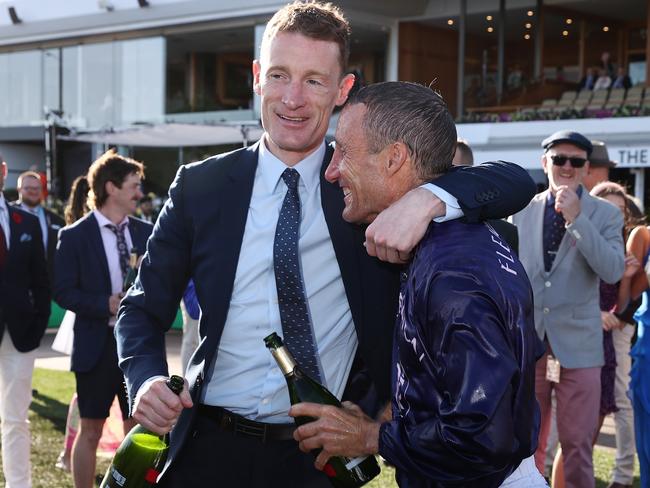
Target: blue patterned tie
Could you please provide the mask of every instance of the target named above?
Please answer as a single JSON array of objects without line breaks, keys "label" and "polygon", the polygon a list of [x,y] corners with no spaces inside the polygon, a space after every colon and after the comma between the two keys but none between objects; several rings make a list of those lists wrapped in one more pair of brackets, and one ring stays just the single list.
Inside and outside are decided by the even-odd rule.
[{"label": "blue patterned tie", "polygon": [[561,243],[566,231],[565,220],[562,213],[556,212],[554,207],[555,199],[553,196],[546,204],[543,227],[543,237],[544,257],[545,271],[549,272],[551,269]]},{"label": "blue patterned tie", "polygon": [[282,178],[288,187],[279,216],[274,241],[274,268],[280,314],[285,344],[305,372],[316,381],[320,381],[320,376],[314,337],[312,331],[305,295],[301,273],[298,247],[301,209],[298,191],[298,182],[300,175],[295,169],[288,168],[282,173]]},{"label": "blue patterned tie", "polygon": [[128,223],[124,223],[119,226],[112,224],[107,224],[106,227],[110,229],[116,235],[117,241],[117,247],[119,255],[119,261],[123,281],[126,276],[129,266],[129,254],[125,237],[125,228]]}]

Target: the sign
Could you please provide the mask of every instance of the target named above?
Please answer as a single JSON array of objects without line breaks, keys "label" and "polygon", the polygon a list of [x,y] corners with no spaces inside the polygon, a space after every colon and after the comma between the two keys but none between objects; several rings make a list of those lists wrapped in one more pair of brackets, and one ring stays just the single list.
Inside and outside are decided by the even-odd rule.
[{"label": "the sign", "polygon": [[637,167],[645,167],[650,166],[650,147],[614,147],[608,148],[609,155],[611,159],[617,161],[618,163],[617,167],[626,167],[630,168]]}]

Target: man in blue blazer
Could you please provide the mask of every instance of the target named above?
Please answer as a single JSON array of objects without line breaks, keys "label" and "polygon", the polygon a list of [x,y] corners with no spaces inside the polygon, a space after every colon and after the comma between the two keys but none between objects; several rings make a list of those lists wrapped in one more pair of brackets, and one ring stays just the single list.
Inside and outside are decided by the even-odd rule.
[{"label": "man in blue blazer", "polygon": [[121,372],[118,367],[115,340],[112,331],[119,302],[123,294],[123,283],[128,267],[129,253],[134,249],[142,253],[152,229],[152,225],[132,216],[142,195],[140,186],[143,175],[143,164],[117,155],[114,151],[108,151],[89,167],[90,201],[94,210],[70,226],[61,230],[55,258],[55,270],[54,297],[60,306],[76,313],[71,368],[75,374],[81,422],[72,453],[72,471],[76,488],[91,488],[94,482],[97,445],[113,399],[117,394],[122,410],[126,430],[134,424],[128,417],[128,408]]},{"label": "man in blue blazer", "polygon": [[5,479],[8,486],[31,487],[30,440],[28,410],[32,397],[32,378],[35,356],[33,352],[39,345],[45,330],[50,312],[50,290],[40,225],[37,218],[28,213],[9,205],[2,194],[7,173],[7,166],[0,155],[0,397],[0,418],[2,422],[2,461]]},{"label": "man in blue blazer", "polygon": [[[326,182],[323,174],[333,150],[324,140],[333,107],[343,104],[353,83],[353,75],[344,75],[349,51],[349,26],[338,9],[328,4],[294,3],[279,10],[266,27],[260,58],[253,66],[255,92],[262,96],[263,139],[253,146],[180,168],[170,191],[170,198],[158,219],[135,284],[122,303],[116,330],[121,365],[127,380],[134,418],[147,428],[162,433],[173,428],[167,465],[159,481],[165,486],[183,487],[206,486],[329,486],[327,477],[313,468],[313,458],[300,452],[292,438],[293,424],[288,414],[289,402],[284,379],[261,341],[270,332],[280,332],[288,342],[300,334],[309,364],[335,395],[358,401],[373,415],[387,403],[390,390],[391,337],[397,305],[400,269],[369,256],[364,249],[364,230],[341,219],[345,199],[352,198],[346,189]],[[168,374],[163,336],[169,328],[189,278],[193,278],[202,312],[200,323],[201,341],[185,373],[190,388],[176,397],[163,383]],[[483,199],[466,207],[469,214],[486,215],[505,202],[501,195],[508,195],[512,208],[523,206],[533,196],[534,186],[524,171],[514,165],[500,164],[487,168],[463,170],[462,191],[456,194],[460,201]],[[289,303],[300,316],[300,332],[288,332],[284,309]],[[284,297],[289,287],[298,299]]]}]

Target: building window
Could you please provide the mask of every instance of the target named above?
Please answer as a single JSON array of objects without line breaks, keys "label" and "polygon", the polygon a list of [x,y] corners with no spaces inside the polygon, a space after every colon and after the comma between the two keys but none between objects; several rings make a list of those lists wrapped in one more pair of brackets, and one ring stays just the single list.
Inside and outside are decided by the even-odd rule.
[{"label": "building window", "polygon": [[167,56],[166,69],[167,77],[166,100],[166,114],[180,113],[248,109],[252,107],[253,99],[252,74],[251,69],[254,54],[254,27],[236,28],[186,33],[167,36]]}]

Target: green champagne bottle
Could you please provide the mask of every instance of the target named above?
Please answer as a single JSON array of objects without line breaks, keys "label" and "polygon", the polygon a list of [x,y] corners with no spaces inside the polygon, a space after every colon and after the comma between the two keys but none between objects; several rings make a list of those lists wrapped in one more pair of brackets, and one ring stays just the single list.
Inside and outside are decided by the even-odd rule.
[{"label": "green champagne bottle", "polygon": [[[283,373],[288,387],[290,401],[292,405],[302,402],[309,402],[342,407],[340,401],[329,391],[323,386],[306,375],[301,369],[284,344],[282,340],[275,332],[264,338],[265,344],[275,359]],[[350,488],[362,486],[378,475],[381,470],[374,456],[370,455],[353,459],[341,456],[330,458],[323,470],[335,488]],[[296,417],[295,421],[298,426],[316,420],[310,417]],[[318,455],[319,450],[313,452]]]},{"label": "green champagne bottle", "polygon": [[[167,457],[169,441],[169,434],[162,436],[151,432],[140,425],[136,425],[126,436],[117,450],[99,488],[144,488],[154,486]],[[182,377],[174,375],[167,381],[167,385],[175,394],[180,394],[184,386],[184,381]]]},{"label": "green champagne bottle", "polygon": [[129,258],[129,267],[126,275],[123,282],[123,293],[126,293],[130,287],[131,287],[137,276],[138,256],[138,251],[136,247],[132,247]]}]

